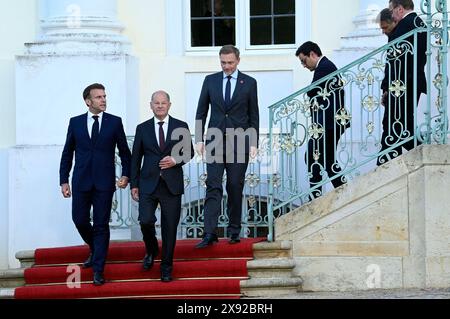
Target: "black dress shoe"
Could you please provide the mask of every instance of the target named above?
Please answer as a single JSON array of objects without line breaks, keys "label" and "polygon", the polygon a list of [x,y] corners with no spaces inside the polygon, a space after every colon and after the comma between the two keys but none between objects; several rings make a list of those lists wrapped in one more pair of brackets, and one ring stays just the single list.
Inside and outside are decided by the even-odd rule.
[{"label": "black dress shoe", "polygon": [[93,263],[92,258],[92,253],[90,253],[90,254],[86,261],[83,263],[82,268],[88,268],[92,267]]},{"label": "black dress shoe", "polygon": [[152,254],[146,254],[143,261],[143,266],[144,270],[148,270],[152,268],[154,264],[154,258]]},{"label": "black dress shoe", "polygon": [[218,238],[217,235],[213,234],[206,234],[202,241],[195,246],[195,248],[204,248],[208,246],[213,244],[214,242],[218,242]]},{"label": "black dress shoe", "polygon": [[104,284],[105,282],[104,276],[103,273],[99,272],[94,272],[93,283],[96,286],[100,286]]},{"label": "black dress shoe", "polygon": [[232,235],[229,241],[230,244],[235,244],[240,243],[240,239],[239,235]]},{"label": "black dress shoe", "polygon": [[171,282],[173,279],[170,272],[162,272],[161,275],[161,281],[164,282]]}]

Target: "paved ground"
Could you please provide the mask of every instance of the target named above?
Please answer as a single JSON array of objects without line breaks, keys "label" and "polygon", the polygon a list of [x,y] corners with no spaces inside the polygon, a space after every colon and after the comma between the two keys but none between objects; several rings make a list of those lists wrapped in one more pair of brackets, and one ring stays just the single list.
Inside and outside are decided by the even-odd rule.
[{"label": "paved ground", "polygon": [[296,294],[291,294],[273,298],[274,299],[450,299],[450,288],[445,289],[408,289],[378,290],[364,291],[342,292],[304,292]]}]

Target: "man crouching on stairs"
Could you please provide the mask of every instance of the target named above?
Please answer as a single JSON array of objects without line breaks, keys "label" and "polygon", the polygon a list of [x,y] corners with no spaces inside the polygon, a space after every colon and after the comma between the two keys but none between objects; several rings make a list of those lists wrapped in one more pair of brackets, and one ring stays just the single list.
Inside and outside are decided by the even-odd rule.
[{"label": "man crouching on stairs", "polygon": [[[166,282],[172,281],[173,257],[176,243],[177,231],[181,213],[181,199],[184,192],[184,182],[182,166],[190,161],[194,155],[193,146],[188,124],[168,115],[171,104],[169,94],[163,91],[157,91],[152,96],[150,105],[155,117],[137,126],[132,153],[131,170],[131,194],[133,199],[139,203],[139,219],[146,250],[146,254],[143,261],[143,267],[146,271],[153,267],[154,261],[159,252],[155,226],[157,220],[155,212],[159,204],[161,209],[162,256],[161,269],[161,281]],[[141,167],[142,159],[145,161]]]}]

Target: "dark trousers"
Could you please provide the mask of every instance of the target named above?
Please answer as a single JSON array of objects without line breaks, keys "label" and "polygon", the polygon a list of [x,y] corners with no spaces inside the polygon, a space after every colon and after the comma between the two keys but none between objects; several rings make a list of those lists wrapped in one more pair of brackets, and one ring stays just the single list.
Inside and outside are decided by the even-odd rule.
[{"label": "dark trousers", "polygon": [[[227,212],[229,219],[229,223],[227,231],[230,236],[235,235],[239,235],[241,231],[242,201],[243,195],[243,191],[245,184],[245,174],[248,166],[249,158],[249,154],[241,156],[235,155],[231,163],[227,163],[226,155],[224,158],[224,163],[213,163],[207,164],[207,179],[206,183],[207,187],[204,208],[204,234],[216,234],[216,230],[218,223],[218,219],[222,208],[223,190],[223,177],[225,171],[226,173],[226,189],[228,197],[227,202]],[[244,163],[239,163],[237,159],[244,158]]]},{"label": "dark trousers", "polygon": [[[326,130],[320,139],[309,139],[308,152],[305,157],[310,176],[310,187],[312,188],[322,181],[321,172],[324,168],[327,173],[329,178],[332,178],[341,172],[341,169],[335,157],[336,149],[340,138],[342,134],[341,130],[337,127],[336,134],[334,130]],[[335,188],[345,184],[343,180],[344,176],[342,176],[331,181],[331,182]],[[312,192],[312,197],[316,198],[322,195],[322,187],[319,187]],[[316,150],[319,154],[319,158],[317,162],[314,158]]]},{"label": "dark trousers", "polygon": [[[419,102],[420,97],[420,93],[418,93],[416,104],[414,101],[413,87],[409,86],[407,89],[407,93],[397,99],[395,96],[390,95],[390,103],[385,108],[382,124],[383,128],[383,133],[380,142],[382,146],[380,152],[384,151],[392,146],[400,143],[404,140],[414,136],[415,132],[414,109]],[[402,154],[402,147],[409,151],[415,147],[415,140],[413,139],[399,146],[395,147],[384,155],[380,156],[377,161],[377,167]],[[422,143],[417,141],[417,147]]]},{"label": "dark trousers", "polygon": [[[99,191],[95,189],[85,192],[73,192],[72,209],[72,219],[82,238],[89,246],[93,255],[93,268],[94,272],[103,272],[106,261],[109,246],[110,234],[109,224],[112,205],[112,200],[114,192],[110,191]],[[93,223],[92,225],[90,216],[91,206],[93,209]]]},{"label": "dark trousers", "polygon": [[161,270],[167,272],[171,272],[173,267],[173,259],[177,235],[177,230],[181,214],[181,201],[182,195],[173,195],[168,188],[166,183],[161,177],[159,183],[153,194],[140,194],[139,205],[139,220],[141,225],[141,229],[143,233],[143,238],[146,248],[148,254],[158,254],[158,243],[156,237],[155,224],[157,220],[155,213],[159,203],[161,209],[161,220],[162,254]]}]

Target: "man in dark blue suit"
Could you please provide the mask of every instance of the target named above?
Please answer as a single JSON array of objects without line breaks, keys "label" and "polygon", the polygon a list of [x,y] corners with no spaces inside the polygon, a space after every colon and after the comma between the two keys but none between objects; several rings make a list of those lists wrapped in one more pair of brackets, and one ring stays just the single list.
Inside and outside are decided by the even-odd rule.
[{"label": "man in dark blue suit", "polygon": [[182,166],[190,161],[194,154],[191,135],[188,124],[168,115],[171,104],[169,94],[163,91],[158,91],[153,94],[151,101],[151,108],[154,114],[154,118],[137,126],[132,155],[131,174],[131,186],[132,198],[139,203],[139,219],[146,249],[146,253],[143,263],[143,267],[146,271],[151,268],[159,252],[155,226],[157,219],[155,213],[159,204],[161,208],[162,258],[160,268],[162,282],[168,282],[172,281],[173,259],[174,251],[176,243],[177,231],[181,213],[181,201],[184,190],[184,180]]},{"label": "man in dark blue suit", "polygon": [[[65,199],[73,196],[72,205],[72,218],[82,238],[89,246],[91,252],[87,260],[83,265],[85,268],[93,267],[95,285],[101,285],[105,282],[103,273],[108,251],[110,236],[109,223],[112,205],[112,200],[115,189],[115,151],[117,145],[122,167],[122,177],[117,184],[120,188],[126,188],[129,180],[131,155],[127,142],[121,118],[105,113],[106,107],[106,100],[105,87],[100,84],[94,84],[87,87],[83,93],[84,100],[89,109],[87,113],[70,119],[66,142],[62,154],[60,166],[60,180],[61,190]],[[75,164],[72,180],[72,191],[69,185],[69,176],[72,166],[74,152],[75,154]],[[90,217],[91,206],[93,210],[93,226]]]},{"label": "man in dark blue suit", "polygon": [[[203,248],[218,241],[216,230],[221,209],[223,194],[223,188],[222,184],[224,171],[226,171],[227,177],[226,188],[228,197],[227,208],[229,219],[228,231],[231,245],[240,242],[242,201],[245,177],[250,155],[253,159],[257,154],[259,127],[259,113],[257,93],[257,83],[255,79],[237,70],[240,59],[240,51],[232,45],[226,45],[220,51],[219,55],[222,68],[222,72],[209,75],[205,78],[199,99],[196,116],[196,147],[199,154],[207,156],[207,183],[206,198],[204,208],[204,238],[196,247]],[[210,110],[210,117],[205,148],[204,141],[205,123]]]},{"label": "man in dark blue suit", "polygon": [[[425,74],[425,67],[427,60],[426,54],[427,46],[427,37],[426,32],[418,32],[416,42],[413,35],[408,37],[400,45],[396,45],[395,56],[388,57],[384,79],[381,87],[385,93],[383,98],[385,109],[382,125],[383,125],[383,133],[381,139],[381,152],[396,144],[400,143],[407,138],[413,137],[415,133],[415,125],[414,112],[419,102],[421,94],[427,94],[427,82]],[[391,0],[389,7],[392,13],[393,20],[397,22],[396,27],[389,37],[390,42],[406,34],[415,29],[425,27],[423,20],[414,11],[414,2],[411,0]],[[402,154],[402,147],[409,151],[415,147],[414,138],[400,146],[395,147],[386,154],[379,157],[377,163],[378,167],[379,166],[396,157]],[[415,57],[417,61],[417,78],[414,77],[414,67]],[[417,54],[414,58],[414,46],[417,50]],[[414,82],[418,83],[414,92]],[[413,98],[416,93],[416,99]]]},{"label": "man in dark blue suit", "polygon": [[[321,171],[326,170],[330,179],[342,171],[337,161],[335,153],[340,137],[350,125],[350,120],[338,121],[336,116],[342,115],[349,116],[344,107],[345,98],[344,91],[340,77],[337,76],[318,84],[311,90],[307,94],[311,102],[311,115],[312,117],[309,129],[313,129],[318,133],[317,138],[310,136],[306,158],[306,162],[309,174],[311,174],[310,181],[310,187],[312,188],[322,181],[322,176]],[[315,43],[308,41],[301,45],[295,53],[304,67],[315,73],[312,83],[314,83],[329,75],[337,70],[335,64],[322,54],[320,47]],[[346,183],[345,175],[331,180],[332,184],[336,188]],[[314,199],[322,195],[322,187],[318,187],[311,194]],[[320,95],[318,94],[327,92],[327,94]]]}]

